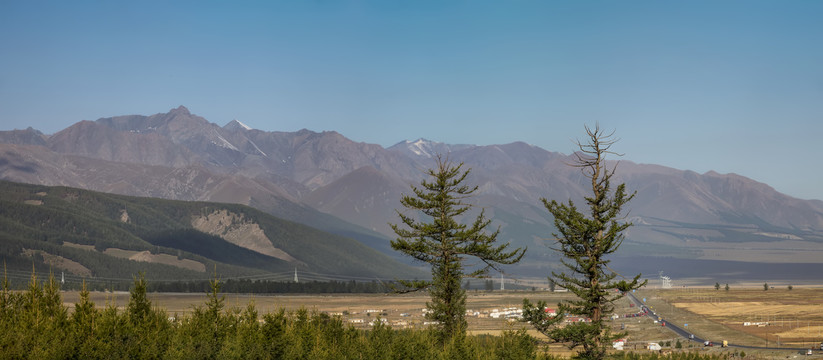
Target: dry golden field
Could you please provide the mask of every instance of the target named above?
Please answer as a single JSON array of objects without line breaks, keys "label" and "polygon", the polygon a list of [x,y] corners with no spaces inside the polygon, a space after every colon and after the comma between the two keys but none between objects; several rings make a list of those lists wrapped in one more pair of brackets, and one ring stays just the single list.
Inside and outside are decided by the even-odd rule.
[{"label": "dry golden field", "polygon": [[681,325],[689,323],[688,328],[700,336],[712,339],[725,339],[738,344],[756,346],[806,348],[814,347],[818,349],[823,337],[823,288],[794,288],[790,291],[787,287],[775,288],[765,291],[761,288],[718,290],[711,288],[688,288],[648,291],[643,292],[649,299],[649,305],[672,322]]}]

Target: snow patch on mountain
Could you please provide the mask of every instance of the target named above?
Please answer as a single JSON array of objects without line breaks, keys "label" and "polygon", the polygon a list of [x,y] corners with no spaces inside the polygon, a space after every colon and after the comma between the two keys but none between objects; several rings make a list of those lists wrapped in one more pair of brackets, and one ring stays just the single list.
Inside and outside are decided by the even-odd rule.
[{"label": "snow patch on mountain", "polygon": [[232,130],[232,131],[241,129],[246,131],[253,130],[255,130],[253,128],[239,121],[240,120],[233,119],[232,121],[226,124],[223,128],[228,130]]},{"label": "snow patch on mountain", "polygon": [[233,120],[235,121],[243,128],[247,130],[253,130],[253,128],[237,120]]},{"label": "snow patch on mountain", "polygon": [[265,157],[268,157],[268,155],[264,152],[251,140],[247,138],[247,139],[252,146],[261,154]]},{"label": "snow patch on mountain", "polygon": [[421,138],[413,142],[407,140],[406,142],[408,149],[414,153],[419,156],[424,156],[430,158],[433,156],[431,152],[433,142],[422,138]]},{"label": "snow patch on mountain", "polygon": [[402,141],[390,147],[389,150],[398,151],[424,158],[431,158],[439,154],[447,154],[451,152],[473,147],[475,145],[454,145],[420,138],[414,141],[408,140]]},{"label": "snow patch on mountain", "polygon": [[212,141],[212,143],[218,146],[226,148],[234,151],[238,151],[239,152],[240,150],[227,140],[220,135],[217,131],[213,131],[215,135],[219,141],[219,143],[215,141]]}]

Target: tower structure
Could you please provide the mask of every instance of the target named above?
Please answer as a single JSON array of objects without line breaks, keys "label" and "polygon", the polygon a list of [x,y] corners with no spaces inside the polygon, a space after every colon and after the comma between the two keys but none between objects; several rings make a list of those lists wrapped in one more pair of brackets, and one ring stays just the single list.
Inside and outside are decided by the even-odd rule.
[{"label": "tower structure", "polygon": [[659,277],[661,281],[661,288],[664,289],[669,289],[672,287],[671,282],[671,278],[663,275],[663,271],[659,271]]}]

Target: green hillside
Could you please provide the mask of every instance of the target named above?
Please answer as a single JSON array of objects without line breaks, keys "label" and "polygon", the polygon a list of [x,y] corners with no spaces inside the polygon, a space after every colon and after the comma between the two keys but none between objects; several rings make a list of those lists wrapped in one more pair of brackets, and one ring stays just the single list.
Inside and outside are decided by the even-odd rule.
[{"label": "green hillside", "polygon": [[[101,282],[127,280],[141,271],[154,281],[204,279],[211,276],[215,266],[219,275],[226,278],[272,279],[295,270],[317,274],[329,274],[329,278],[380,279],[420,275],[414,270],[351,238],[328,233],[300,224],[275,217],[250,207],[231,204],[176,201],[115,195],[65,187],[51,187],[0,181],[0,253],[12,278],[31,271],[33,266],[40,272],[63,272],[72,277]],[[209,233],[192,225],[195,219],[217,230]]]}]

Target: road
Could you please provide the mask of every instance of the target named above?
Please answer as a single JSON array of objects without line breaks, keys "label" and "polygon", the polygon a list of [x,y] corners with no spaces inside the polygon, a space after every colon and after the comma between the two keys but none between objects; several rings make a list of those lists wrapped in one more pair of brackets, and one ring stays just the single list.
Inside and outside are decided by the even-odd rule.
[{"label": "road", "polygon": [[[678,326],[667,321],[660,315],[656,313],[639,300],[631,293],[627,293],[628,298],[638,306],[642,310],[647,312],[648,316],[657,321],[665,324],[665,327],[683,338],[690,339],[702,343],[708,340],[700,337]],[[731,347],[750,349],[779,350],[788,350],[805,351],[809,348],[762,347],[734,344],[729,342],[728,346]],[[709,340],[717,346],[721,345],[723,340]]]}]

